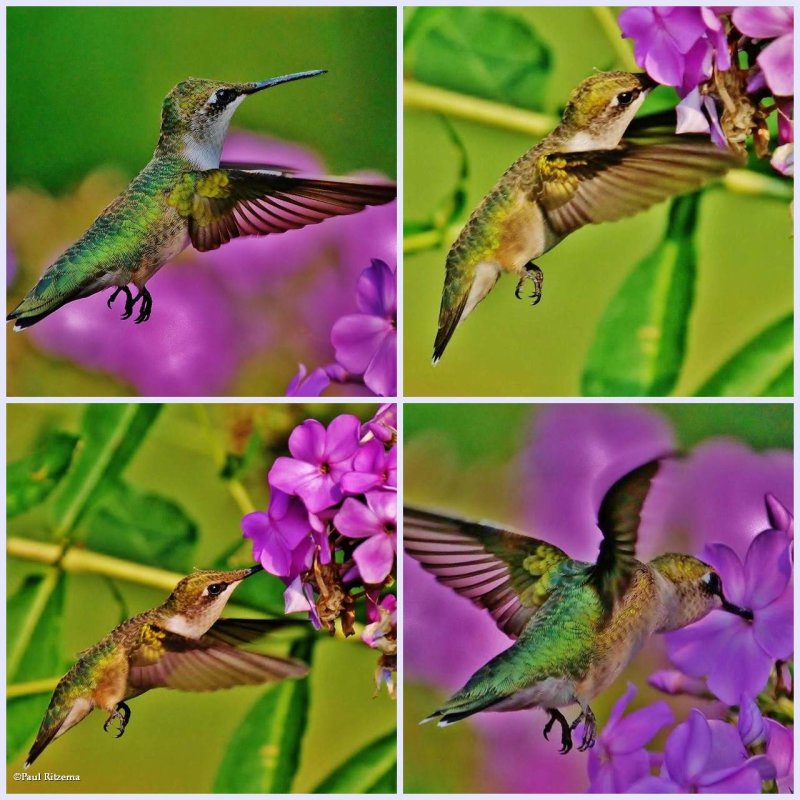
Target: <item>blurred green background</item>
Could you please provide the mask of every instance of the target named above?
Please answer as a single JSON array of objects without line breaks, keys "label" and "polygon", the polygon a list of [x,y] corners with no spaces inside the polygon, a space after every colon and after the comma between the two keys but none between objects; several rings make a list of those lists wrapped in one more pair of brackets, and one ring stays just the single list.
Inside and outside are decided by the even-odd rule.
[{"label": "blurred green background", "polygon": [[324,68],[330,73],[297,89],[271,92],[237,110],[233,127],[260,131],[310,146],[322,154],[332,172],[343,173],[365,167],[378,169],[391,176],[395,174],[396,102],[396,16],[393,8],[7,8],[7,118],[8,186],[31,182],[54,192],[65,190],[101,164],[116,166],[132,176],[148,161],[157,143],[162,99],[176,83],[190,76],[247,82],[302,70]]},{"label": "blurred green background", "polygon": [[[552,406],[518,403],[491,404],[419,403],[406,403],[403,418],[404,503],[459,514],[466,518],[487,519],[529,530],[530,495],[537,490],[525,483],[526,476],[520,473],[522,452],[537,442],[532,433],[539,414]],[[432,725],[418,725],[448,695],[443,689],[410,677],[411,649],[425,646],[405,638],[406,669],[403,687],[404,784],[406,792],[467,794],[477,792],[520,791],[513,778],[500,790],[494,765],[486,762],[498,747],[511,746],[508,735],[498,743],[489,741],[491,734],[468,721],[442,730]],[[646,405],[647,409],[667,418],[679,447],[687,452],[708,438],[723,436],[733,437],[758,451],[793,448],[793,408],[791,404],[675,403]],[[586,786],[584,760],[575,752],[571,759],[559,757],[552,735],[549,745],[538,738],[545,718],[541,711],[509,715],[508,725],[528,725],[534,738],[532,752],[520,755],[531,769],[552,769],[555,774],[539,777],[537,786],[549,782],[557,794],[566,791],[563,786]],[[614,685],[591,702],[602,725],[630,679],[639,690],[632,709],[665,698],[646,683],[646,676],[663,665],[663,637],[650,641]],[[696,702],[692,697],[668,698],[679,719]],[[447,614],[445,589],[441,606],[431,607],[430,614],[456,625]],[[465,624],[464,601],[449,593],[457,610],[461,605],[456,624]],[[407,592],[414,592],[414,583],[407,574],[404,585]],[[497,726],[502,727],[499,714],[484,714]],[[564,454],[575,451],[575,443],[564,441]],[[445,627],[441,635],[456,638],[458,631]],[[472,608],[476,621],[487,612]],[[458,650],[449,638],[446,648]],[[433,591],[423,596],[433,603]],[[412,624],[407,604],[405,620]],[[464,679],[463,667],[453,666]],[[514,772],[525,772],[522,764]]]},{"label": "blurred green background", "polygon": [[[421,396],[463,395],[486,396],[528,395],[565,396],[580,394],[580,378],[600,317],[635,264],[653,249],[665,231],[668,206],[665,202],[647,212],[619,222],[582,228],[537,261],[545,274],[542,302],[534,308],[514,297],[515,281],[506,275],[455,334],[441,363],[433,369],[430,362],[450,237],[433,249],[404,256],[405,319],[404,372],[406,393]],[[791,219],[788,202],[711,189],[702,196],[696,241],[698,255],[694,307],[689,318],[687,354],[674,395],[692,394],[706,378],[750,339],[793,307]],[[448,59],[463,57],[462,72],[475,81],[475,94],[559,117],[571,89],[595,70],[618,69],[622,66],[610,36],[620,36],[614,22],[606,31],[592,8],[518,7],[499,11],[533,32],[550,52],[549,71],[541,82],[522,85],[529,53],[521,51],[522,29],[508,35],[507,49],[493,48],[489,34],[476,40],[451,32],[429,8],[421,18],[415,18],[416,10],[406,9],[405,78],[454,88],[456,65],[447,66]],[[451,191],[458,178],[459,158],[441,119],[434,112],[406,107],[404,114],[404,223],[426,219]],[[510,164],[537,142],[535,137],[461,119],[449,118],[466,149],[469,171],[462,223]],[[670,92],[664,88],[647,102],[644,112],[669,98]],[[467,14],[475,8],[439,12],[460,14],[461,31],[467,30]],[[476,65],[487,65],[485,77]],[[459,91],[472,92],[466,84]]]},{"label": "blurred green background", "polygon": [[[326,422],[339,413],[353,412],[366,421],[375,411],[375,406],[228,405],[198,406],[181,404],[164,407],[125,472],[125,481],[141,490],[157,494],[176,504],[196,524],[196,541],[188,568],[208,568],[221,552],[231,552],[231,564],[253,563],[250,542],[241,538],[241,510],[220,474],[222,460],[231,468],[246,451],[252,429],[260,432],[260,446],[250,449],[239,482],[258,509],[267,507],[266,472],[277,454],[284,451],[287,431],[310,415]],[[140,792],[209,793],[234,732],[265,689],[257,686],[205,693],[189,693],[165,690],[151,691],[131,701],[132,719],[120,740],[102,731],[104,715],[97,711],[50,746],[30,771],[80,774],[79,783],[13,781],[10,776],[21,769],[25,752],[16,753],[7,766],[8,789],[13,792],[135,793]],[[373,699],[377,653],[354,638],[345,642],[319,632],[310,679],[310,712],[293,791],[308,791],[370,741],[395,729],[395,703],[384,694]],[[121,613],[129,616],[162,603],[168,592],[118,580],[113,582],[126,606],[122,609],[109,580],[99,575],[66,574],[66,604],[59,652],[66,666],[73,663],[75,654],[104,637],[120,620]],[[29,456],[51,431],[79,432],[85,407],[74,404],[9,406],[7,456],[10,463]],[[52,510],[42,503],[9,520],[7,536],[52,542]],[[7,583],[10,598],[28,575],[44,573],[44,565],[18,558],[7,559]],[[279,599],[283,585],[265,573],[250,579],[258,584],[247,589]],[[250,607],[237,606],[244,596],[244,583],[231,600],[226,616],[264,616]],[[91,526],[88,517],[75,528],[77,541],[85,541]],[[271,645],[274,652],[285,652],[285,641]],[[38,696],[43,714],[50,693]],[[116,543],[108,541],[104,550],[112,553]],[[177,545],[166,557],[177,558]],[[152,535],[142,526],[142,536]]]}]

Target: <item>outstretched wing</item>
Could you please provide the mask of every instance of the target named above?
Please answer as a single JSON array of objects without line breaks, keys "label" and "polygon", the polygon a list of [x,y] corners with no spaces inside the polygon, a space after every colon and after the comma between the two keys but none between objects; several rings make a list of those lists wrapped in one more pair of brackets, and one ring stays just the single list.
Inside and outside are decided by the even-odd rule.
[{"label": "outstretched wing", "polygon": [[301,661],[248,651],[235,646],[231,642],[251,642],[273,629],[272,621],[264,621],[270,624],[266,629],[257,630],[250,620],[220,620],[203,636],[198,639],[187,638],[152,625],[146,626],[147,630],[143,632],[143,644],[131,660],[128,682],[131,687],[141,690],[161,687],[191,691],[209,691],[243,685],[256,685],[291,678],[303,677],[309,670]]},{"label": "outstretched wing", "polygon": [[384,204],[396,198],[395,184],[366,182],[358,179],[305,177],[277,169],[255,169],[223,168],[186,173],[167,199],[189,222],[189,235],[195,248],[202,251],[212,250],[238,236],[275,234],[317,223],[331,217],[356,213],[367,206]]},{"label": "outstretched wing", "polygon": [[476,605],[489,611],[500,628],[512,638],[517,638],[528,621],[548,597],[553,588],[559,567],[571,559],[562,550],[545,542],[489,525],[475,523],[406,506],[403,521],[404,544],[406,551],[441,582],[472,601]]},{"label": "outstretched wing", "polygon": [[597,560],[590,573],[591,579],[608,609],[612,608],[616,599],[625,592],[638,565],[635,555],[635,551],[642,509],[653,479],[663,462],[663,457],[646,463],[625,474],[612,485],[603,498],[598,514],[598,525],[603,535]]},{"label": "outstretched wing", "polygon": [[719,148],[703,135],[666,135],[662,134],[624,139],[614,149],[544,155],[540,157],[538,165],[542,175],[549,179],[540,182],[535,194],[554,230],[562,237],[587,224],[616,220],[633,215],[673,196],[697,189],[710,180],[722,176],[728,169],[742,163],[741,157],[729,150]]}]

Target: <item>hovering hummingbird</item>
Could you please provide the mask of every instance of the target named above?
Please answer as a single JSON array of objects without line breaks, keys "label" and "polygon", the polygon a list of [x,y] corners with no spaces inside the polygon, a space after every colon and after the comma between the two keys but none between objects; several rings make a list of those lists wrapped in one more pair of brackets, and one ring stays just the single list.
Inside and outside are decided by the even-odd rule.
[{"label": "hovering hummingbird", "polygon": [[616,220],[636,214],[665,199],[694,189],[740,162],[740,156],[712,144],[706,135],[675,135],[674,126],[666,127],[663,115],[653,115],[649,131],[647,116],[629,130],[635,115],[655,83],[646,75],[623,72],[603,72],[588,77],[573,91],[559,126],[510,166],[472,214],[448,254],[433,360],[438,362],[457,327],[489,293],[503,272],[520,276],[515,293],[518,299],[526,281],[531,280],[533,306],[541,300],[543,272],[533,261],[583,225]]},{"label": "hovering hummingbird", "polygon": [[232,592],[241,581],[261,570],[261,566],[232,571],[198,571],[181,580],[163,605],[137,615],[120,624],[98,643],[79,654],[77,662],[58,683],[25,764],[26,770],[50,743],[80,722],[96,707],[110,714],[102,727],[107,731],[116,722],[117,738],[123,734],[132,713],[125,701],[157,687],[194,691],[209,691],[243,685],[252,685],[306,676],[309,667],[300,661],[251,652],[241,647],[282,626],[294,624],[287,620],[218,619]]},{"label": "hovering hummingbird", "polygon": [[[651,634],[680,629],[718,608],[751,620],[753,613],[726,600],[719,574],[710,566],[691,555],[668,553],[643,564],[634,557],[641,509],[660,462],[656,459],[633,470],[615,482],[606,493],[599,508],[597,523],[603,536],[595,564],[573,560],[557,546],[515,532],[411,508],[404,508],[404,538],[406,551],[445,584],[488,611],[502,630],[516,642],[477,671],[460,690],[422,722],[438,718],[444,727],[481,711],[509,711],[541,707],[550,715],[543,732],[546,739],[556,721],[561,724],[561,753],[572,749],[572,732],[580,722],[586,723],[579,751],[593,747],[597,723],[589,703],[617,678]],[[578,703],[582,712],[570,725],[558,708]]]},{"label": "hovering hummingbird", "polygon": [[[287,168],[264,165],[220,163],[222,147],[233,112],[246,97],[279,84],[324,74],[324,69],[286,75],[258,82],[238,84],[191,78],[176,85],[163,101],[160,138],[152,159],[121,195],[108,205],[82,237],[67,249],[48,269],[7,319],[16,321],[14,331],[29,327],[67,303],[114,286],[108,301],[109,309],[119,294],[125,294],[124,320],[132,315],[136,302],[141,302],[136,324],[148,320],[153,302],[145,283],[165,264],[191,244],[200,251],[213,250],[239,236],[266,235],[304,227],[334,216],[356,213],[367,206],[387,203],[396,197],[396,186],[344,178],[302,176]],[[129,283],[138,291],[134,298]]]}]

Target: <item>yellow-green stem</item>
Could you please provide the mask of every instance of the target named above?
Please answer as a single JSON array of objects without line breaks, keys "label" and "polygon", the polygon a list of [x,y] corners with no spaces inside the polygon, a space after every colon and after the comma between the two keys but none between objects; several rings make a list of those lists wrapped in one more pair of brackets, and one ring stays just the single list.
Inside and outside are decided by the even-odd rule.
[{"label": "yellow-green stem", "polygon": [[41,679],[13,684],[9,685],[6,690],[6,695],[9,700],[14,698],[32,695],[49,693],[54,690],[60,679],[59,677],[51,677]]}]

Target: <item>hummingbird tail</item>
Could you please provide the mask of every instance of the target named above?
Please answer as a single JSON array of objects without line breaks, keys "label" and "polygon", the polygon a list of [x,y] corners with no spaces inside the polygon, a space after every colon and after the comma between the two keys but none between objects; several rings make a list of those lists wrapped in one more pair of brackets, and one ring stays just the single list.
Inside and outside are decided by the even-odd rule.
[{"label": "hummingbird tail", "polygon": [[35,293],[36,287],[31,291],[7,317],[7,322],[14,321],[14,331],[19,332],[34,325],[57,310],[70,301],[78,298],[81,294],[62,296],[48,302],[39,297]]},{"label": "hummingbird tail", "polygon": [[75,698],[65,697],[61,688],[57,687],[27,758],[23,768],[28,769],[52,741],[68,731],[72,727],[81,721],[94,707],[92,702],[89,698],[80,696]]}]

